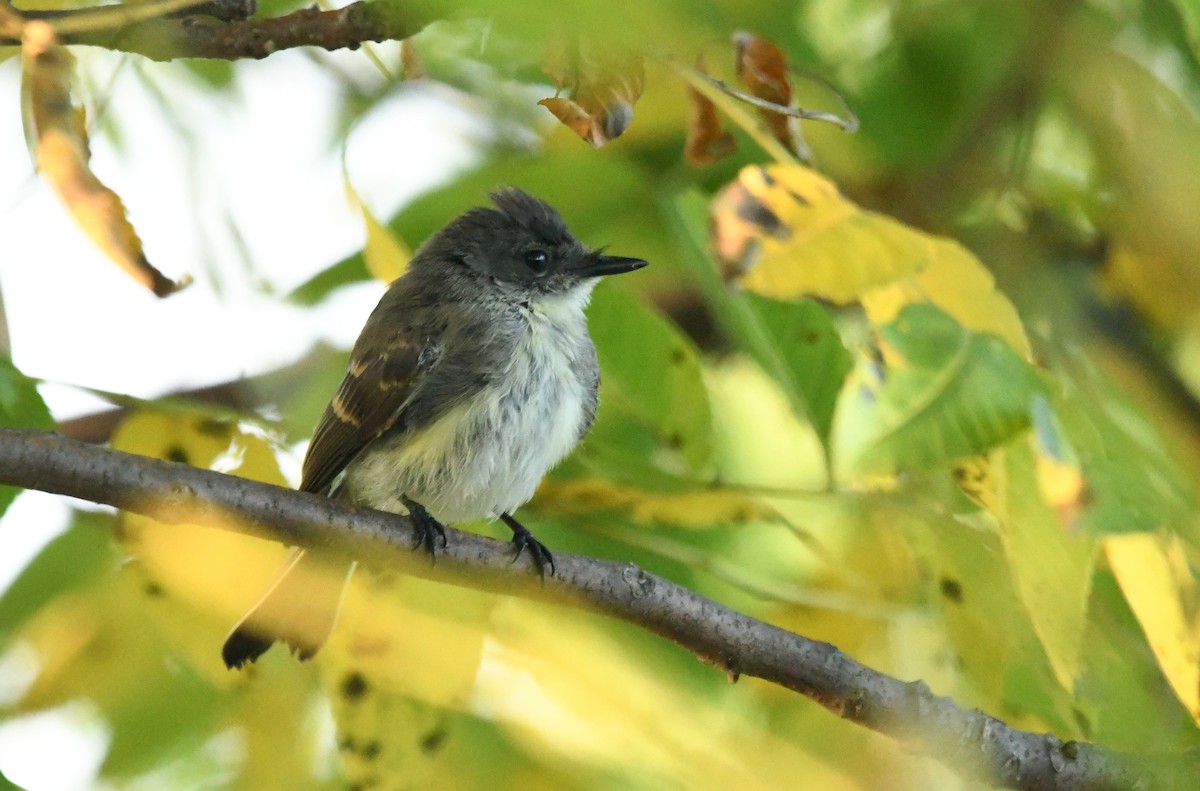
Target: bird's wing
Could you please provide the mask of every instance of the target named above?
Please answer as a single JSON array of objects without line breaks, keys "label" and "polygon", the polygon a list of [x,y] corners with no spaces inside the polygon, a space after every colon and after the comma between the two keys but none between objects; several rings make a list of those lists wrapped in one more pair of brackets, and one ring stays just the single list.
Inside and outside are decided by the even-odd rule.
[{"label": "bird's wing", "polygon": [[427,338],[399,334],[383,344],[355,350],[345,376],[316,429],[304,462],[301,490],[324,494],[338,475],[366,445],[391,429],[402,426],[404,407],[422,371],[433,358]]}]

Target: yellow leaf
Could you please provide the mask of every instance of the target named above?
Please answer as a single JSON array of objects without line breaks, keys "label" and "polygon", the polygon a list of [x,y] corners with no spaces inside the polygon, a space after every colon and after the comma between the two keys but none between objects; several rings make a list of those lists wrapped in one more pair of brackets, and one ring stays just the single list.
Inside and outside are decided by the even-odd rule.
[{"label": "yellow leaf", "polygon": [[[953,464],[951,470],[956,484],[968,497],[988,513],[1002,519],[1004,512],[1003,504],[998,487],[1003,484],[1003,470],[994,466],[990,455],[984,454],[962,459]],[[999,471],[1000,479],[996,479]]]},{"label": "yellow leaf", "polygon": [[718,524],[740,523],[771,518],[776,512],[733,489],[696,490],[679,492],[654,492],[623,485],[602,478],[583,478],[572,480],[548,480],[540,487],[534,504],[540,512],[565,516],[602,510],[615,510],[623,512],[633,521],[645,524],[702,527]]},{"label": "yellow leaf", "polygon": [[1039,453],[1036,458],[1037,477],[1039,488],[1046,501],[1055,511],[1062,525],[1069,530],[1073,529],[1078,518],[1090,499],[1089,489],[1081,468],[1077,463],[1059,460]]},{"label": "yellow leaf", "polygon": [[34,21],[25,24],[22,42],[23,66],[22,99],[26,124],[26,135],[38,168],[71,212],[76,222],[103,252],[136,280],[159,297],[164,297],[186,286],[190,280],[172,281],[149,263],[143,252],[140,239],[127,219],[121,200],[95,176],[88,163],[90,154],[81,112],[71,102],[71,79],[73,60],[67,50],[58,44],[53,29],[44,22]]},{"label": "yellow leaf", "polygon": [[976,257],[956,242],[920,232],[889,217],[865,210],[845,198],[833,183],[811,169],[797,165],[751,166],[742,170],[737,181],[718,194],[712,205],[715,247],[727,280],[735,280],[744,288],[778,300],[810,296],[841,303],[861,301],[876,326],[891,322],[904,306],[916,302],[932,302],[967,328],[999,336],[1024,357],[1029,358],[1029,343],[1012,302],[996,290],[993,277]]},{"label": "yellow leaf", "polygon": [[769,167],[751,166],[742,170],[737,181],[719,193],[712,204],[716,252],[725,265],[726,280],[737,279],[742,286],[759,294],[780,299],[814,296],[844,304],[858,299],[868,290],[914,272],[925,263],[923,240],[913,231],[888,217],[863,210],[842,196],[834,184],[817,173],[803,166],[778,165]]},{"label": "yellow leaf", "polygon": [[[1141,626],[1162,671],[1180,701],[1196,721],[1200,724],[1200,641],[1194,624],[1190,623],[1181,600],[1181,591],[1174,572],[1176,568],[1159,538],[1149,532],[1105,536],[1103,547],[1109,564],[1131,609]],[[1194,584],[1189,578],[1185,583]]]},{"label": "yellow leaf", "polygon": [[[145,516],[123,513],[119,536],[123,547],[137,559],[130,570],[145,576],[146,610],[153,613],[163,631],[172,635],[175,644],[192,657],[198,670],[207,674],[211,680],[229,684],[233,680],[220,663],[219,646],[224,633],[260,594],[287,552],[281,545],[203,526],[184,524],[165,525]],[[247,430],[235,423],[210,419],[199,415],[142,410],[126,418],[114,433],[111,444],[118,449],[286,486],[275,455],[276,445],[258,432]]]},{"label": "yellow leaf", "polygon": [[368,678],[373,686],[441,706],[462,705],[474,684],[484,646],[490,615],[497,602],[496,597],[474,590],[446,586],[396,574],[360,569],[347,589],[336,628],[318,657],[330,688],[336,690],[338,672],[357,672]]},{"label": "yellow leaf", "polygon": [[951,240],[929,236],[922,239],[926,246],[924,265],[910,276],[865,294],[862,301],[872,324],[881,325],[892,321],[902,308],[913,302],[932,302],[967,328],[996,335],[1027,359],[1030,355],[1029,342],[1015,307],[1008,298],[996,290],[993,276],[976,257],[958,243]]},{"label": "yellow leaf", "polygon": [[366,240],[363,250],[363,258],[369,274],[376,279],[389,284],[404,273],[413,255],[406,245],[388,228],[379,222],[354,189],[347,174],[343,170],[344,184],[348,200],[361,212],[366,230]]},{"label": "yellow leaf", "polygon": [[491,594],[424,581],[406,576],[360,569],[347,589],[337,627],[316,659],[332,709],[344,774],[349,785],[371,786],[370,778],[401,777],[414,788],[475,786],[459,776],[474,769],[476,763],[459,761],[444,743],[458,735],[447,730],[448,712],[465,709],[479,673],[491,615],[499,600]]},{"label": "yellow leaf", "polygon": [[364,789],[380,786],[380,778],[403,778],[403,788],[451,788],[470,787],[458,774],[471,766],[438,759],[445,755],[443,742],[450,736],[448,729],[449,714],[440,708],[376,686],[369,677],[352,669],[339,675],[336,684],[331,687],[331,706],[336,729],[338,751],[342,761],[343,787]]},{"label": "yellow leaf", "polygon": [[[766,789],[778,786],[778,778],[803,776],[811,788],[844,789],[856,787],[850,772],[835,768],[820,754],[806,752],[804,741],[754,729],[762,713],[746,707],[729,707],[723,695],[696,695],[696,681],[683,681],[676,662],[656,661],[657,655],[636,653],[629,642],[618,639],[593,616],[584,613],[567,619],[545,606],[514,599],[503,599],[494,616],[495,631],[488,646],[472,700],[473,709],[504,724],[512,743],[553,763],[610,769],[618,765],[629,777],[648,778],[647,787],[677,787],[691,789]],[[754,756],[739,748],[748,738],[758,745]]]},{"label": "yellow leaf", "polygon": [[1200,269],[1190,257],[1170,255],[1155,251],[1140,251],[1125,242],[1115,242],[1106,257],[1105,280],[1107,285],[1130,300],[1142,314],[1161,327],[1175,329],[1200,312]]}]

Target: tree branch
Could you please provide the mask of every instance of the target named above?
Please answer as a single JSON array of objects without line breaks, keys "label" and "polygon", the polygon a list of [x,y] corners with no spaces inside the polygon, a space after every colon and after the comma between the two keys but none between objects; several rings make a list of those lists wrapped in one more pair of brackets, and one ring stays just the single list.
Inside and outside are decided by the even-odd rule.
[{"label": "tree branch", "polygon": [[[403,14],[395,4],[386,2],[356,2],[337,10],[323,11],[310,7],[271,19],[239,19],[252,8],[252,0],[214,0],[195,9],[193,13],[214,13],[233,20],[202,16],[189,16],[182,19],[164,15],[141,21],[130,21],[108,7],[96,9],[74,9],[51,15],[8,9],[19,19],[41,18],[54,27],[62,44],[89,45],[141,55],[158,62],[183,58],[206,58],[232,60],[247,58],[260,59],[280,50],[303,46],[315,46],[330,50],[359,47],[363,42],[401,40],[419,31],[422,25]],[[20,45],[20,36],[0,28],[0,46]]]},{"label": "tree branch", "polygon": [[411,523],[403,516],[345,506],[326,498],[188,466],[124,453],[41,432],[0,428],[0,482],[80,498],[143,514],[168,523],[200,523],[359,560],[419,577],[575,607],[617,618],[673,641],[730,676],[751,675],[799,692],[837,715],[901,741],[908,749],[928,754],[968,777],[1013,789],[1089,791],[1187,787],[1183,768],[1169,769],[1177,761],[1138,759],[1093,745],[1018,730],[997,719],[933,694],[923,682],[905,683],[856,662],[831,645],[796,635],[736,612],[632,565],[555,552],[557,574],[540,582],[527,562],[511,563],[511,545],[471,533],[447,529],[448,546],[439,552],[436,565],[410,547]]}]

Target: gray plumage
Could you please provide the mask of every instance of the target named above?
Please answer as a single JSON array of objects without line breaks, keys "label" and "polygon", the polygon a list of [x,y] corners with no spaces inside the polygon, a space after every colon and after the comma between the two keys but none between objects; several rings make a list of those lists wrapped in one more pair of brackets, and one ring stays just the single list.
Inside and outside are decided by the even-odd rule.
[{"label": "gray plumage", "polygon": [[[558,213],[545,202],[510,187],[492,195],[496,209],[472,208],[432,236],[414,256],[406,273],[392,284],[368,319],[353,350],[346,375],[318,425],[304,463],[301,489],[388,511],[407,513],[410,502],[421,506],[438,524],[501,517],[513,528],[518,549],[532,545],[538,564],[550,554],[508,515],[530,499],[544,474],[571,451],[593,423],[598,399],[599,367],[583,313],[598,277],[641,268],[646,262],[590,251],[574,238]],[[337,601],[298,603],[323,586],[302,582],[304,566],[314,564],[298,550],[259,602],[235,628],[222,651],[226,664],[233,668],[258,657],[276,638],[286,641],[304,658],[314,653],[332,627]]]}]

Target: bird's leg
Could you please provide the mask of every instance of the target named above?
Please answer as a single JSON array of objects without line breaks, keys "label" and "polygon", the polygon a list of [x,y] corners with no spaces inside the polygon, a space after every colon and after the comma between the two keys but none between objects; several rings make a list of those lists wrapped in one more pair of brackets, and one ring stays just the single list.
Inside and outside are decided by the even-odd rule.
[{"label": "bird's leg", "polygon": [[445,527],[427,511],[422,505],[405,496],[401,496],[401,500],[408,509],[417,536],[413,548],[424,546],[431,556],[435,556],[435,540],[440,537],[442,548],[446,547]]},{"label": "bird's leg", "polygon": [[511,515],[506,512],[500,514],[500,518],[513,532],[512,543],[517,547],[513,562],[517,560],[525,549],[529,549],[535,566],[543,578],[545,577],[545,570],[548,565],[550,572],[550,576],[554,576],[555,570],[552,554],[541,542],[534,538],[530,531],[526,528]]}]

